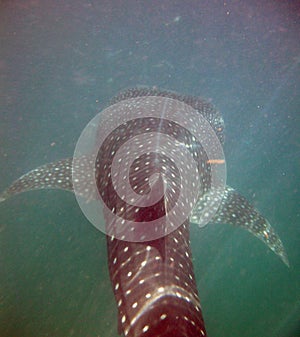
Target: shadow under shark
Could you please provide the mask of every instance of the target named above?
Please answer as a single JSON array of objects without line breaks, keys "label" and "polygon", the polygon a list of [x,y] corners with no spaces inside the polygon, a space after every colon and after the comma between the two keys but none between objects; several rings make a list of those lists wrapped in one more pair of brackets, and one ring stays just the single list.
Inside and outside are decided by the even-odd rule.
[{"label": "shadow under shark", "polygon": [[[218,161],[212,162],[203,157],[203,153],[195,151],[201,176],[201,182],[204,186],[188,219],[172,232],[160,238],[143,242],[132,242],[121,240],[112,236],[107,236],[108,263],[111,281],[118,309],[119,332],[127,336],[184,337],[207,336],[201,310],[191,256],[189,230],[190,223],[200,223],[206,204],[213,199],[217,205],[215,214],[210,223],[222,223],[244,228],[265,243],[288,266],[288,259],[281,240],[269,223],[247,200],[232,188],[227,185],[223,191],[213,191],[205,188],[205,184],[209,184],[210,164],[224,164]],[[179,139],[188,148],[194,148],[194,138],[174,130],[175,126],[158,126],[145,119],[129,125],[113,134],[105,149],[106,153],[98,154],[99,166],[95,166],[95,177],[98,190],[112,209],[120,209],[119,201],[109,180],[111,165],[100,161],[104,154],[108,159],[118,146],[122,137],[132,137],[143,128],[151,131],[159,127],[161,131]],[[74,192],[72,173],[74,166],[73,157],[41,166],[20,177],[0,195],[0,203],[19,193],[36,189],[61,189]],[[130,99],[144,97],[165,97],[177,100],[190,106],[209,122],[222,145],[224,140],[224,123],[220,114],[211,104],[200,98],[182,95],[172,92],[146,88],[134,88],[120,93],[112,100],[111,105]],[[132,171],[136,178],[134,187],[140,191],[149,189],[149,176],[162,169],[162,162],[148,154],[135,163]],[[160,214],[164,214],[169,206],[163,197],[151,208],[136,211],[132,209],[129,213],[132,219],[136,221],[156,219]],[[169,179],[166,188],[159,177],[150,188],[157,188],[157,191],[173,186],[178,187],[178,182],[171,168],[165,172]],[[84,163],[81,167],[76,168],[84,177],[86,172]],[[148,162],[148,171],[143,169]]]}]

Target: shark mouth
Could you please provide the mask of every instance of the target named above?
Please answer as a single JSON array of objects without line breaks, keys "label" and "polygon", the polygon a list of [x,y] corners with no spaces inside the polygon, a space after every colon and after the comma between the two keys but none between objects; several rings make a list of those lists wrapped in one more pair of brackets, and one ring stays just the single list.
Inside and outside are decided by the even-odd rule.
[{"label": "shark mouth", "polygon": [[[93,141],[83,144],[89,149],[86,153],[81,146],[77,146],[74,157],[43,165],[29,172],[18,179],[0,195],[0,202],[18,193],[36,189],[58,188],[74,192],[81,208],[93,224],[107,234],[108,265],[112,285],[118,309],[118,331],[126,336],[166,336],[181,337],[206,336],[206,332],[193,268],[189,237],[189,227],[192,222],[201,226],[211,223],[223,223],[244,228],[261,240],[288,266],[288,260],[281,240],[269,223],[243,196],[225,184],[225,160],[222,153],[222,145],[224,141],[224,122],[219,112],[209,103],[203,99],[151,88],[135,88],[119,93],[101,115],[107,119],[101,122],[102,130],[96,122]],[[214,138],[198,138],[198,134],[207,135],[209,130]],[[137,111],[137,115],[131,116],[133,110]],[[187,150],[187,154],[184,158],[182,153]],[[184,186],[188,192],[181,192]],[[118,124],[112,123],[117,118]]]}]

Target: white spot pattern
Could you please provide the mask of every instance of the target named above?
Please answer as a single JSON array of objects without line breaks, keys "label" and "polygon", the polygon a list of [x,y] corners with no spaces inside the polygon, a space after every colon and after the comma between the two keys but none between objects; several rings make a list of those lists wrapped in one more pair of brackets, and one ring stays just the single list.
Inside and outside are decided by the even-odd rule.
[{"label": "white spot pattern", "polygon": [[[149,310],[155,310],[158,306],[162,311],[157,311],[157,318],[143,325],[141,329],[137,334],[145,333],[151,329],[151,325],[159,324],[158,321],[167,321],[166,318],[177,321],[179,316],[188,324],[190,328],[194,327],[200,336],[206,336],[201,315],[200,306],[192,266],[188,235],[188,221],[178,229],[165,238],[163,249],[156,246],[122,242],[112,237],[108,242],[109,267],[123,329],[125,336],[133,336],[138,322],[143,322]],[[199,176],[204,193],[199,199],[191,216],[191,222],[199,223],[199,218],[208,201],[213,201],[217,206],[221,199],[221,205],[213,221],[217,223],[228,223],[245,228],[264,242],[288,265],[288,260],[281,241],[269,223],[250,205],[248,201],[231,188],[227,187],[223,195],[217,191],[207,191],[206,163],[202,161],[200,165],[202,169]],[[73,159],[70,158],[41,166],[29,172],[18,179],[0,195],[0,202],[16,194],[30,190],[55,188],[73,191],[72,178],[72,171]],[[128,91],[117,96],[113,102],[117,102],[131,97],[156,95],[179,99],[197,110],[209,121],[216,132],[221,142],[223,142],[223,132],[224,124],[221,116],[210,104],[200,99],[187,96],[183,96],[168,92],[159,92],[155,89],[142,89]],[[152,159],[149,152],[142,162],[136,162],[135,171],[143,178],[139,180],[134,177],[134,189],[142,192],[149,181],[148,177],[152,168]],[[171,179],[168,203],[171,200],[177,186],[175,164],[161,157],[162,169]],[[108,152],[113,155],[116,151],[118,142],[125,139],[125,135],[121,133],[113,136],[110,141],[113,145]],[[95,164],[83,156],[80,161],[79,169],[84,176],[87,167]],[[84,197],[90,199],[96,197],[90,193],[91,189],[87,180],[87,184],[83,190]],[[164,306],[164,303],[175,303],[178,310],[175,318],[173,312],[168,310],[169,306]],[[190,140],[186,138],[186,148],[193,149],[195,139]],[[200,158],[204,155],[202,151],[193,151],[194,158]],[[144,125],[142,123],[136,127],[143,127],[148,133],[151,129],[150,125]],[[126,317],[124,305],[131,308]],[[173,135],[178,134],[178,130],[173,130]],[[210,214],[205,212],[204,216],[208,218]],[[100,168],[99,161],[95,167]],[[127,275],[126,279],[121,275]],[[153,124],[154,120],[148,121]]]}]

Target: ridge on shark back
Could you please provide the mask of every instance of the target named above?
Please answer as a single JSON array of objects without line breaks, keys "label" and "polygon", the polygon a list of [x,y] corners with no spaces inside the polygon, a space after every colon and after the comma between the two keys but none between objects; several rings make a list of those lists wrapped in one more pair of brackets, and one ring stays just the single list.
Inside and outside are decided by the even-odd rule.
[{"label": "ridge on shark back", "polygon": [[[199,299],[192,263],[189,236],[189,223],[199,224],[208,201],[216,209],[209,223],[223,223],[244,228],[262,241],[288,266],[288,259],[281,240],[267,220],[242,196],[228,185],[222,190],[209,189],[211,169],[210,165],[223,165],[222,159],[207,159],[202,151],[197,148],[195,140],[185,129],[181,129],[174,123],[165,123],[164,119],[146,119],[141,115],[139,119],[123,125],[122,129],[116,129],[111,135],[102,153],[98,153],[95,169],[95,178],[98,191],[114,210],[121,209],[121,201],[115,196],[114,189],[110,180],[111,158],[121,144],[140,133],[156,130],[173,137],[190,149],[194,147],[193,154],[198,166],[200,180],[203,186],[190,215],[179,227],[162,237],[142,242],[131,242],[107,235],[108,262],[111,281],[118,308],[119,333],[129,336],[183,337],[206,336],[206,332]],[[0,194],[0,203],[19,193],[31,190],[55,188],[75,192],[71,174],[76,163],[72,157],[40,166],[19,178]],[[224,123],[220,114],[211,104],[200,98],[182,95],[173,92],[147,88],[134,88],[120,93],[112,101],[110,106],[130,100],[131,104],[135,104],[135,99],[156,97],[179,101],[196,110],[198,114],[206,119],[222,145],[224,140]],[[151,208],[133,208],[129,210],[129,219],[137,221],[154,220],[161,214],[165,213],[175,199],[175,190],[180,184],[176,176],[176,170],[171,165],[164,172],[168,179],[165,189],[158,178],[149,188],[157,187],[155,194],[169,191],[168,198],[163,197]],[[165,169],[166,158],[154,157],[151,153],[147,153],[133,164],[133,189],[142,193],[149,187],[149,177],[158,170]],[[80,167],[75,168],[85,178],[89,158],[82,158]]]}]

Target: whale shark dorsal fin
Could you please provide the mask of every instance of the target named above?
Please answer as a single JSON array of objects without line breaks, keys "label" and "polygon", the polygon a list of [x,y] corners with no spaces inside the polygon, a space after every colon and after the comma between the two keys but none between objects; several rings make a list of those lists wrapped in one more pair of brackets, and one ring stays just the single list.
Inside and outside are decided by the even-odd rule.
[{"label": "whale shark dorsal fin", "polygon": [[229,224],[237,227],[241,227],[245,229],[265,243],[275,254],[279,256],[284,263],[289,267],[288,258],[281,240],[278,235],[270,224],[249,202],[249,201],[235,190],[229,186],[226,186],[225,190],[212,190],[208,193],[204,194],[198,201],[191,214],[190,221],[199,225],[204,222],[202,218],[206,216],[211,216],[210,210],[204,211],[205,208],[208,201],[210,201],[211,209],[214,215],[211,219],[209,223],[222,224]]}]

